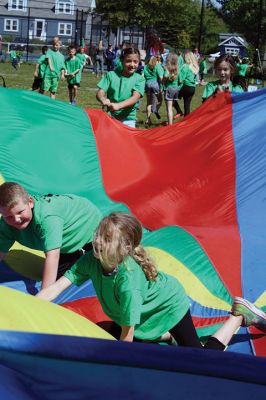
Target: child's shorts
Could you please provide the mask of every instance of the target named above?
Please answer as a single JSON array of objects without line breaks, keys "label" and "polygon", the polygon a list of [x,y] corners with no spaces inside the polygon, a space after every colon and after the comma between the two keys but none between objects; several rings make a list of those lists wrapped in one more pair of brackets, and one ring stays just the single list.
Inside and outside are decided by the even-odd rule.
[{"label": "child's shorts", "polygon": [[46,91],[50,91],[52,93],[56,93],[58,88],[59,80],[57,77],[45,77],[42,84],[42,90]]},{"label": "child's shorts", "polygon": [[170,101],[177,100],[178,98],[178,88],[172,87],[170,87],[165,90],[165,99],[166,101]]},{"label": "child's shorts", "polygon": [[41,78],[35,77],[32,85],[32,90],[37,90],[41,88],[43,80],[43,78]]},{"label": "child's shorts", "polygon": [[75,87],[80,87],[80,83],[69,83],[68,85],[68,89],[73,89]]},{"label": "child's shorts", "polygon": [[151,80],[153,81],[147,81],[145,85],[145,92],[149,94],[155,93],[153,94],[158,94],[160,91],[159,83],[157,81]]}]

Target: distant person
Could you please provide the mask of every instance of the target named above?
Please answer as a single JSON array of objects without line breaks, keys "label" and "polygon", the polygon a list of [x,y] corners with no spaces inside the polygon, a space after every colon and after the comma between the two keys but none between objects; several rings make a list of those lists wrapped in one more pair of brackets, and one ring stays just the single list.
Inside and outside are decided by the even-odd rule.
[{"label": "distant person", "polygon": [[151,113],[155,113],[154,114],[159,120],[161,118],[158,108],[158,96],[161,90],[160,86],[163,78],[163,67],[159,64],[156,56],[151,56],[148,62],[145,66],[144,69],[145,87],[145,91],[147,99],[146,112],[146,116],[147,116],[145,124],[150,127],[151,123]]},{"label": "distant person", "polygon": [[214,81],[209,82],[205,87],[202,98],[204,101],[211,96],[216,94],[220,92],[227,91],[238,93],[244,92],[244,87],[239,83],[240,81],[238,77],[235,78],[235,74],[237,73],[237,68],[233,57],[227,54],[223,54],[215,60],[214,64],[214,68],[215,72],[219,79]]},{"label": "distant person", "polygon": [[[192,99],[195,93],[197,79],[199,71],[199,67],[198,62],[194,55],[191,51],[187,51],[184,55],[184,62],[183,66],[179,70],[179,84],[182,85],[178,97],[179,99],[183,98],[184,104],[184,116],[188,115],[190,112],[190,107]],[[178,114],[183,114],[179,106],[178,102],[174,102],[174,106]]]},{"label": "distant person", "polygon": [[68,48],[68,57],[65,61],[65,75],[68,84],[69,102],[72,105],[76,105],[77,101],[78,88],[80,87],[81,77],[81,72],[84,64],[80,58],[76,56],[76,50],[75,46],[71,45]]},{"label": "distant person", "polygon": [[200,85],[205,85],[206,83],[204,79],[207,74],[208,70],[207,69],[207,64],[206,57],[205,55],[201,55],[199,66],[199,76],[200,80],[199,81]]},{"label": "distant person", "polygon": [[93,63],[91,58],[87,53],[86,55],[84,47],[80,46],[76,54],[77,58],[79,58],[81,61],[83,66],[82,69],[88,64],[91,66],[93,66]]},{"label": "distant person", "polygon": [[114,65],[115,53],[111,44],[109,44],[107,49],[106,49],[104,54],[105,56],[107,68],[107,71],[112,71],[114,69]]},{"label": "distant person", "polygon": [[2,216],[0,220],[0,260],[3,259],[15,241],[32,249],[43,251],[45,253],[45,257],[42,280],[42,287],[46,287],[53,283],[69,269],[85,251],[93,247],[91,245],[94,231],[101,219],[101,214],[97,207],[88,200],[84,198],[70,194],[64,194],[31,195],[20,185],[14,182],[5,182],[0,187],[0,212]]},{"label": "distant person", "polygon": [[101,75],[101,77],[104,73],[104,57],[105,47],[104,49],[102,40],[100,40],[98,46],[95,50],[95,73],[97,78],[99,71]]},{"label": "distant person", "polygon": [[34,81],[32,85],[32,91],[36,91],[37,90],[41,93],[43,93],[43,90],[41,89],[43,81],[45,70],[47,66],[47,61],[46,54],[48,50],[48,46],[44,45],[46,46],[42,46],[42,54],[37,61],[35,65],[34,76]]},{"label": "distant person", "polygon": [[49,92],[52,99],[55,99],[58,88],[59,80],[63,80],[65,79],[64,75],[65,71],[65,59],[63,55],[60,51],[61,45],[61,41],[56,36],[53,40],[53,44],[52,49],[49,49],[46,54],[47,64],[44,74],[42,86],[41,88],[43,92]]},{"label": "distant person", "polygon": [[15,47],[11,49],[9,53],[11,63],[12,67],[16,70],[18,69],[20,65],[19,66],[19,61],[20,61],[18,56],[16,48]]},{"label": "distant person", "polygon": [[144,77],[137,73],[136,73],[140,60],[140,55],[138,50],[133,48],[126,48],[121,55],[122,71],[120,68],[113,71],[109,71],[101,80],[98,84],[98,91],[96,96],[100,103],[105,106],[113,117],[129,127],[134,128],[136,123],[136,117],[137,103],[144,93],[144,88],[145,82]]},{"label": "distant person", "polygon": [[178,56],[174,53],[169,53],[166,62],[163,81],[164,94],[167,112],[168,124],[169,125],[173,124],[173,102],[178,99],[179,86],[178,79]]}]

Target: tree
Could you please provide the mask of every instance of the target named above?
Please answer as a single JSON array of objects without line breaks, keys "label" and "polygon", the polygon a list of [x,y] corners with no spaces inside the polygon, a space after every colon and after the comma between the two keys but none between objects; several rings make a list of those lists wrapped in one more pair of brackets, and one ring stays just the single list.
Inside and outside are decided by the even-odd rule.
[{"label": "tree", "polygon": [[255,47],[259,47],[262,51],[263,44],[265,47],[266,37],[266,25],[265,4],[265,0],[217,0],[221,5],[221,12],[225,20],[229,25],[232,31],[233,32],[237,32],[245,37],[247,41]]},{"label": "tree", "polygon": [[[135,0],[98,0],[96,12],[103,14],[105,19],[108,21],[112,28],[137,25],[143,29],[151,28],[155,30],[164,42],[175,48],[187,48],[198,44],[198,33],[199,29],[201,0]],[[206,9],[205,13],[207,24],[204,21],[203,39],[204,51],[217,46],[219,29],[223,31],[227,31],[226,26],[222,21],[222,19],[217,10],[209,5]]]}]

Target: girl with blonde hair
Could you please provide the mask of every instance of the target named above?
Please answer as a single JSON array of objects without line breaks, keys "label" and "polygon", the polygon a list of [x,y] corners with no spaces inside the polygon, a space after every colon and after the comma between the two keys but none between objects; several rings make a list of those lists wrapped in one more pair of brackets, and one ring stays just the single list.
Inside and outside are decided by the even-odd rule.
[{"label": "girl with blonde hair", "polygon": [[199,340],[189,310],[189,301],[181,284],[173,277],[157,270],[155,265],[144,248],[141,244],[142,234],[142,227],[140,223],[134,216],[124,213],[115,212],[104,218],[100,223],[95,233],[93,243],[93,251],[88,252],[54,284],[40,291],[37,296],[50,301],[72,284],[80,285],[87,280],[91,279],[104,312],[117,324],[121,327],[120,340],[131,342],[135,339],[146,341],[155,341],[162,340],[186,346],[224,350],[236,330],[242,325],[247,326],[253,324],[265,329],[266,323],[265,313],[244,299],[236,298],[231,311],[231,315],[221,328],[203,346]]},{"label": "girl with blonde hair", "polygon": [[[194,55],[192,51],[187,51],[184,55],[184,63],[179,72],[179,82],[181,86],[182,86],[178,96],[179,99],[183,98],[184,102],[184,116],[188,115],[190,112],[190,106],[192,98],[195,93],[196,84],[197,78],[199,71],[199,66],[197,60]],[[182,114],[182,112],[177,101],[174,105],[178,113]]]},{"label": "girl with blonde hair", "polygon": [[158,96],[160,96],[160,92],[161,90],[160,85],[162,81],[164,72],[163,68],[158,61],[156,56],[152,56],[147,63],[144,68],[143,72],[145,80],[145,90],[147,99],[146,112],[147,118],[145,124],[150,127],[151,123],[151,112],[159,119],[161,118],[158,111],[159,111]]},{"label": "girl with blonde hair", "polygon": [[163,80],[164,94],[166,105],[167,112],[168,124],[169,125],[173,124],[173,103],[178,100],[179,85],[178,82],[178,56],[174,53],[170,53],[167,58],[165,67],[164,76]]},{"label": "girl with blonde hair", "polygon": [[261,329],[266,329],[266,314],[251,303],[239,297],[235,298],[229,318],[215,334],[209,338],[204,346],[200,342],[193,324],[189,309],[189,301],[181,284],[173,277],[157,270],[156,266],[145,249],[141,244],[142,232],[142,227],[140,223],[134,216],[124,213],[115,212],[102,219],[95,233],[93,243],[93,250],[89,251],[61,278],[52,285],[40,291],[38,297],[51,301],[72,284],[80,285],[87,280],[91,279],[104,312],[120,327],[120,340],[132,342],[133,340],[154,341],[163,340],[172,344],[176,341],[179,345],[220,350],[224,350],[236,330],[241,326],[255,325]]}]

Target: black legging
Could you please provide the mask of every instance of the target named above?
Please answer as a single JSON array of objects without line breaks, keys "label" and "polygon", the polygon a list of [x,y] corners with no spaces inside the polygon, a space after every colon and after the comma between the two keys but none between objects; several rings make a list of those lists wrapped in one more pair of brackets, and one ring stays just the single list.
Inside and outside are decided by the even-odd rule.
[{"label": "black legging", "polygon": [[[192,98],[195,92],[195,87],[193,86],[189,86],[183,85],[179,93],[178,98],[180,98],[180,100],[183,96],[184,104],[184,114],[185,116],[189,114],[190,112],[190,106]],[[173,105],[178,113],[182,114],[182,112],[176,99],[173,103]]]},{"label": "black legging", "polygon": [[[209,337],[205,345],[203,346],[200,341],[197,335],[191,316],[190,311],[188,311],[179,323],[170,330],[169,331],[180,346],[209,349],[224,351],[226,346],[219,341],[219,340],[214,337]],[[113,321],[108,328],[108,333],[115,337],[117,339],[119,339],[121,334],[121,327]],[[141,340],[134,338],[134,342],[143,342]]]},{"label": "black legging", "polygon": [[180,322],[171,329],[169,331],[172,335],[178,344],[178,345],[182,346],[198,348],[213,349],[222,351],[225,349],[225,345],[220,342],[219,340],[211,336],[203,347],[197,335],[196,330],[189,310],[185,315]]}]

